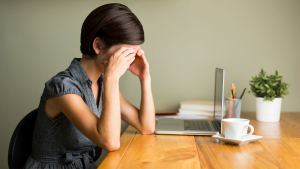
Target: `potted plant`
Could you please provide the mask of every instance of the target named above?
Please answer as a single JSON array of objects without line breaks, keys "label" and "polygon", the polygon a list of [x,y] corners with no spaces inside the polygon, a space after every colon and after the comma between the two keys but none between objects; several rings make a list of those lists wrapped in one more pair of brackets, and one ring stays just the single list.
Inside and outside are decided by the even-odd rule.
[{"label": "potted plant", "polygon": [[282,82],[282,76],[278,76],[278,72],[276,69],[275,74],[276,75],[266,75],[266,73],[262,68],[260,72],[260,73],[254,77],[252,75],[252,79],[250,82],[251,90],[246,92],[255,95],[256,97],[256,118],[258,121],[269,122],[278,122],[280,119],[281,105],[283,96],[289,94],[288,87],[291,85],[284,82]]}]

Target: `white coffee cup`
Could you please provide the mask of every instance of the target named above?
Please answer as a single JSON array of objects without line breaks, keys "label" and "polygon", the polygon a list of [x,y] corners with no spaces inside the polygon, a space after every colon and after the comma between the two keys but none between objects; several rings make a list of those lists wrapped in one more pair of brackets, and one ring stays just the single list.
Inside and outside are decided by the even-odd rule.
[{"label": "white coffee cup", "polygon": [[[227,118],[222,120],[224,129],[224,132],[225,138],[239,140],[241,140],[246,137],[253,134],[254,130],[253,126],[249,124],[250,120],[246,119],[238,118]],[[249,126],[251,130],[250,133],[247,134],[247,130]]]}]

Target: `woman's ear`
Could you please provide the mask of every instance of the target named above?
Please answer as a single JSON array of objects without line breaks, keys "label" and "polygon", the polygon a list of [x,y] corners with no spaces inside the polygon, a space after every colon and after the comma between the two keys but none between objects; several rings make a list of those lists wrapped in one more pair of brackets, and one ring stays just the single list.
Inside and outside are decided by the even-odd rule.
[{"label": "woman's ear", "polygon": [[100,47],[101,49],[100,43],[101,45],[100,41],[101,41],[99,37],[96,37],[93,42],[93,48],[96,54],[98,55],[100,52]]}]

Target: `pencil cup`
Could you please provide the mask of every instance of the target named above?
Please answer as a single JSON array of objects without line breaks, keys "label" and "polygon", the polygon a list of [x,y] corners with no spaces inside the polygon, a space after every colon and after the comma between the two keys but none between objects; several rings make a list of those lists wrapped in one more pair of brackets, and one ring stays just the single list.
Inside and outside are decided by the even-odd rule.
[{"label": "pencil cup", "polygon": [[228,98],[225,99],[225,103],[226,111],[225,118],[240,118],[241,110],[241,106],[242,100],[239,98],[232,99]]}]

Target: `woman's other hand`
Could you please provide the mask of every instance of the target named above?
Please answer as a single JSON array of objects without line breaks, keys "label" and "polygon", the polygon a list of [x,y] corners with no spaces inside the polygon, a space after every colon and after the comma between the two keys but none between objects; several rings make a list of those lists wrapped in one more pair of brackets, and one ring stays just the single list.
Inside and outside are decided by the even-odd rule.
[{"label": "woman's other hand", "polygon": [[129,70],[135,75],[139,77],[141,79],[145,79],[150,78],[149,65],[145,57],[145,53],[144,52],[140,47],[136,54],[135,59],[128,69]]},{"label": "woman's other hand", "polygon": [[103,60],[103,62],[105,66],[104,70],[104,74],[108,77],[113,77],[118,79],[121,77],[134,61],[135,60],[136,52],[135,50],[129,48],[123,47],[122,47],[116,51],[109,59],[107,62],[107,60]]}]

